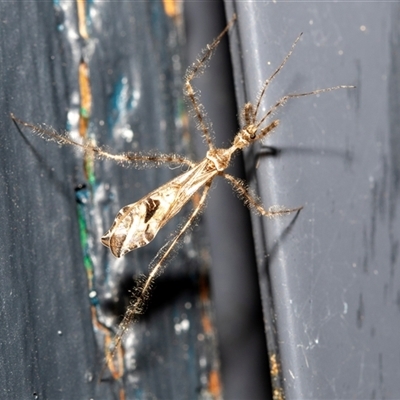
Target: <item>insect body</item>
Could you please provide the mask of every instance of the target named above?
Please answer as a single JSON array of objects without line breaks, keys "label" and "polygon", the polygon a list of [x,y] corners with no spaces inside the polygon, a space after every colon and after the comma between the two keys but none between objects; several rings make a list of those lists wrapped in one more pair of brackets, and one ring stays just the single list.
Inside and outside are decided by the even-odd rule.
[{"label": "insect body", "polygon": [[[237,135],[232,146],[227,149],[210,149],[203,160],[188,171],[165,184],[135,203],[124,207],[119,212],[111,228],[102,238],[102,243],[109,248],[116,257],[122,256],[130,251],[148,244],[168,221],[178,213],[197,191],[207,183],[210,184],[218,174],[230,179],[224,172],[229,165],[233,152],[246,147],[258,139],[255,126],[251,125],[241,130]],[[260,133],[264,135],[278,125],[278,120],[274,122]],[[277,212],[263,212],[263,215],[269,216],[276,215]],[[299,210],[297,209],[289,210],[281,210],[280,213],[285,213]]]},{"label": "insect body", "polygon": [[14,121],[31,129],[40,136],[58,143],[78,146],[95,155],[122,163],[146,164],[153,163],[158,164],[163,163],[188,166],[189,170],[156,189],[135,203],[124,207],[118,213],[112,226],[102,238],[102,243],[110,249],[114,256],[121,257],[130,251],[148,244],[165,224],[180,211],[193,195],[204,187],[200,200],[185,223],[175,237],[163,247],[150,266],[149,274],[138,287],[121,323],[114,339],[114,345],[107,356],[107,363],[111,360],[116,349],[120,344],[124,333],[135,318],[142,313],[154,279],[161,273],[163,266],[177,243],[193,222],[203,208],[213,180],[218,175],[229,181],[248,206],[261,215],[268,217],[273,217],[299,211],[302,207],[288,209],[277,206],[265,209],[251,193],[242,181],[225,172],[234,153],[269,135],[279,124],[279,120],[268,121],[272,114],[290,99],[308,96],[340,89],[354,88],[354,86],[338,86],[301,93],[288,94],[279,99],[262,117],[258,116],[262,99],[269,84],[281,70],[291,55],[302,34],[294,42],[291,49],[280,65],[264,83],[255,104],[248,102],[242,109],[242,128],[235,137],[231,146],[226,149],[215,148],[210,134],[210,128],[206,122],[203,109],[191,81],[202,72],[222,38],[237,19],[235,15],[232,20],[217,38],[207,46],[194,64],[188,68],[185,78],[184,92],[207,145],[208,150],[204,159],[197,164],[179,155],[126,153],[115,155],[89,143],[81,144],[77,143],[67,137],[54,132],[20,120],[12,115]]},{"label": "insect body", "polygon": [[135,203],[122,208],[117,215],[113,224],[110,229],[102,238],[102,243],[109,248],[116,257],[122,256],[130,251],[148,244],[156,235],[161,228],[173,217],[178,213],[181,209],[201,187],[205,185],[207,181],[211,180],[219,173],[212,161],[206,157],[205,159],[193,168],[165,184],[144,197]]}]

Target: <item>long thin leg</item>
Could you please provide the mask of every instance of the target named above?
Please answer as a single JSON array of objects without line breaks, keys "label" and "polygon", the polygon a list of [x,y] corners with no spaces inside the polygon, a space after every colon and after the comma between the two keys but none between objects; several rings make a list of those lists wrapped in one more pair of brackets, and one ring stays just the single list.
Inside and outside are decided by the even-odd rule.
[{"label": "long thin leg", "polygon": [[272,74],[264,83],[260,92],[257,99],[256,107],[254,111],[254,119],[255,119],[258,112],[261,101],[264,95],[269,84],[282,69],[292,54],[294,50],[295,47],[303,34],[301,32],[292,45],[291,49],[282,62],[278,67]]},{"label": "long thin leg", "polygon": [[223,36],[226,34],[237,18],[235,13],[234,16],[225,28],[212,43],[208,45],[203,51],[201,56],[190,66],[188,68],[185,75],[184,94],[188,97],[194,116],[198,123],[198,127],[202,132],[202,134],[209,148],[210,149],[214,148],[210,133],[210,126],[206,119],[205,111],[203,105],[200,103],[198,94],[191,84],[191,81],[197,76],[203,72],[205,67],[212,56],[214,51],[220,42]]},{"label": "long thin leg", "polygon": [[267,210],[262,206],[260,202],[253,197],[250,193],[244,182],[237,178],[236,178],[229,174],[223,172],[222,176],[229,181],[242,198],[247,206],[253,209],[258,213],[266,217],[272,218],[277,216],[281,216],[287,214],[299,211],[304,207],[296,207],[298,208],[289,209],[278,207],[271,207]]},{"label": "long thin leg", "polygon": [[190,226],[203,207],[212,182],[211,180],[205,184],[203,192],[198,204],[184,225],[179,232],[159,253],[155,258],[156,262],[150,267],[150,272],[143,282],[135,291],[134,298],[128,308],[119,326],[113,342],[113,347],[106,356],[106,365],[111,363],[115,353],[120,346],[122,338],[130,325],[138,316],[142,314],[154,281],[157,276],[161,274],[165,262],[180,239]]},{"label": "long thin leg", "polygon": [[59,134],[53,128],[45,128],[20,120],[11,113],[11,118],[18,124],[26,127],[32,130],[36,134],[43,138],[57,143],[63,145],[69,145],[78,147],[87,152],[93,153],[96,157],[115,161],[121,164],[135,164],[138,166],[146,166],[146,164],[159,165],[165,163],[170,164],[181,165],[183,164],[192,167],[196,164],[189,160],[185,157],[173,154],[145,153],[138,153],[130,152],[118,154],[113,154],[106,151],[102,148],[88,143],[81,144],[69,138],[68,136]]},{"label": "long thin leg", "polygon": [[340,85],[338,86],[328,88],[320,89],[319,89],[309,92],[295,94],[297,93],[289,94],[284,96],[276,102],[272,108],[257,122],[256,127],[259,128],[266,119],[280,107],[284,105],[288,100],[292,98],[296,98],[308,96],[315,95],[326,92],[329,92],[335,90],[342,89],[355,88],[355,86],[349,85]]}]

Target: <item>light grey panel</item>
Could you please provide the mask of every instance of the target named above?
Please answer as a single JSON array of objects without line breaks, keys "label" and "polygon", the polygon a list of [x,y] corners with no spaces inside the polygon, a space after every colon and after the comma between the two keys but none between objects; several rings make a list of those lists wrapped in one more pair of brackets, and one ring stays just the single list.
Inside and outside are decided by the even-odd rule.
[{"label": "light grey panel", "polygon": [[252,187],[256,188],[266,206],[277,205],[289,207],[305,206],[300,213],[270,220],[253,215],[259,274],[270,357],[277,369],[271,369],[275,394],[290,399],[398,398],[400,309],[399,304],[400,289],[398,252],[400,227],[399,214],[399,67],[399,7],[398,3],[332,2],[227,2],[228,15],[236,11],[238,18],[231,42],[238,102],[254,101],[263,82],[281,62],[300,32],[304,34],[287,64],[270,86],[261,106],[264,112],[284,94],[307,92],[315,89],[353,83],[357,88],[291,100],[272,116],[281,122],[275,133],[246,153],[247,175]]}]

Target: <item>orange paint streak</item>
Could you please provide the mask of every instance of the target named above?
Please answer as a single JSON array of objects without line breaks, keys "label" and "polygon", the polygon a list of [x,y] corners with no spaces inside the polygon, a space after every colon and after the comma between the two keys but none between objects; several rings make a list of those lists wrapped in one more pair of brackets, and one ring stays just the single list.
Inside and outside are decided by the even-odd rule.
[{"label": "orange paint streak", "polygon": [[87,30],[86,21],[86,0],[77,0],[78,25],[79,33],[82,38],[87,40],[89,37]]},{"label": "orange paint streak", "polygon": [[211,335],[213,331],[213,327],[211,319],[206,315],[202,315],[201,320],[204,332],[208,335]]},{"label": "orange paint streak", "polygon": [[163,0],[164,10],[167,15],[172,18],[175,18],[180,15],[181,11],[181,9],[179,5],[179,2],[175,0]]},{"label": "orange paint streak", "polygon": [[211,370],[209,376],[208,390],[212,395],[215,398],[220,398],[221,396],[221,388],[222,390],[220,378],[218,371],[214,370]]},{"label": "orange paint streak", "polygon": [[[206,304],[210,302],[209,289],[208,282],[206,278],[202,275],[201,277],[200,275],[199,283],[200,299],[203,304]],[[210,317],[207,313],[203,311],[202,313],[201,320],[204,332],[208,335],[211,335],[213,332],[213,326],[212,321]]]},{"label": "orange paint streak", "polygon": [[82,60],[79,66],[79,78],[80,100],[80,111],[79,128],[79,132],[82,137],[86,137],[89,121],[91,111],[92,99],[90,83],[89,74],[89,68],[87,64]]},{"label": "orange paint streak", "polygon": [[283,389],[279,388],[277,388],[273,390],[273,400],[285,400],[285,395],[284,397]]},{"label": "orange paint streak", "polygon": [[[106,357],[107,361],[107,366],[111,373],[113,378],[116,380],[118,380],[122,378],[124,374],[124,352],[122,346],[119,346],[115,354],[116,362],[113,362],[113,360],[109,360],[110,357]],[[108,349],[113,345],[113,341],[109,330],[100,323],[97,318],[96,308],[93,305],[91,308],[92,320],[93,326],[104,334],[104,340],[105,354],[108,354],[109,350]],[[122,400],[123,398],[120,396]]]},{"label": "orange paint streak", "polygon": [[278,363],[276,354],[272,354],[270,357],[270,371],[272,378],[276,378],[279,376],[280,372],[280,364]]},{"label": "orange paint streak", "polygon": [[119,399],[122,400],[126,400],[126,395],[124,389],[120,389],[119,395]]}]

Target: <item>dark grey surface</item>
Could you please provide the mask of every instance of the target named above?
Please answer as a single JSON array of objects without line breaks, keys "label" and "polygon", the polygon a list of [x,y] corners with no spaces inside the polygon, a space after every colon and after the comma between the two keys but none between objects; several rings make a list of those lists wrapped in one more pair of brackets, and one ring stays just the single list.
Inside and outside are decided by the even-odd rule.
[{"label": "dark grey surface", "polygon": [[[79,238],[69,233],[78,231],[74,198],[74,157],[70,149],[59,149],[32,135],[25,137],[19,133],[9,116],[10,110],[20,116],[51,124],[57,129],[62,128],[68,100],[69,71],[65,53],[62,36],[53,34],[56,25],[53,4],[49,2],[40,4],[15,2],[2,4],[0,13],[4,18],[0,31],[1,43],[0,49],[1,65],[0,126],[1,144],[0,203],[1,235],[0,254],[1,276],[1,322],[0,326],[1,352],[0,380],[2,397],[12,399],[58,398],[89,398],[93,393],[93,367],[100,362],[96,351],[87,300],[87,286]],[[74,355],[70,360],[67,354]]]},{"label": "dark grey surface", "polygon": [[[120,399],[120,389],[124,387],[127,399],[166,399],[209,398],[211,389],[218,393],[218,387],[209,387],[210,377],[218,377],[218,361],[209,303],[205,273],[208,257],[200,227],[187,236],[184,245],[154,289],[151,303],[145,315],[126,336],[126,373],[120,382],[113,381],[107,371],[98,382],[104,354],[92,327],[87,277],[84,266],[84,256],[90,256],[97,272],[95,286],[99,302],[96,306],[103,323],[115,328],[138,274],[146,273],[150,261],[190,208],[182,212],[179,219],[168,225],[152,244],[118,261],[98,242],[120,207],[134,201],[181,171],[165,168],[140,170],[128,169],[103,161],[96,163],[96,182],[84,208],[88,223],[89,244],[84,253],[80,243],[76,196],[82,194],[89,185],[84,176],[82,152],[49,143],[12,123],[9,112],[31,123],[45,123],[60,131],[68,127],[76,139],[79,108],[78,67],[81,58],[88,62],[93,97],[89,131],[99,144],[107,144],[114,152],[157,149],[164,152],[184,152],[190,149],[187,133],[181,123],[181,78],[185,67],[180,56],[182,34],[178,19],[166,18],[162,2],[90,2],[89,25],[90,40],[85,41],[78,35],[76,2],[56,2],[10,2],[1,4],[0,49],[1,70],[0,117],[0,227],[1,308],[0,317],[0,391],[3,399]],[[212,323],[205,335],[203,321]]]},{"label": "dark grey surface", "polygon": [[264,103],[266,110],[282,95],[291,92],[301,92],[342,84],[356,84],[358,89],[339,91],[291,101],[274,116],[282,121],[275,133],[264,142],[275,149],[273,157],[268,147],[256,146],[246,157],[248,174],[252,185],[256,185],[265,205],[305,206],[299,215],[268,220],[253,216],[269,352],[279,360],[280,372],[275,382],[275,395],[284,394],[287,399],[334,399],[399,398],[399,334],[400,329],[398,256],[400,228],[399,217],[399,58],[399,3],[255,2],[228,2],[227,9],[238,13],[237,39],[231,42],[235,68],[235,79],[239,104],[254,100],[262,83],[281,62],[299,33],[305,32],[291,59],[270,87]]}]

